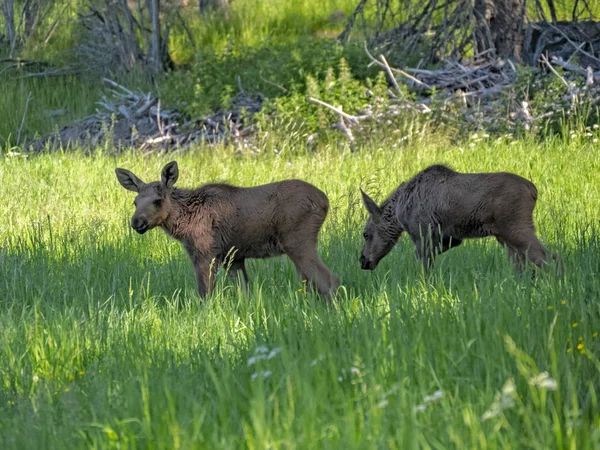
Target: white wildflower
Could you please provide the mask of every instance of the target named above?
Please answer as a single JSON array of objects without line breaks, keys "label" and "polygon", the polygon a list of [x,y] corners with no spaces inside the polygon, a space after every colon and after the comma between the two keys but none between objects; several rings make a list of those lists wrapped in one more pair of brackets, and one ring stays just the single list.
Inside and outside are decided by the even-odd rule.
[{"label": "white wildflower", "polygon": [[384,399],[377,403],[377,407],[381,409],[385,408],[388,404],[389,403],[387,399]]},{"label": "white wildflower", "polygon": [[251,375],[251,380],[253,381],[257,379],[258,377],[265,378],[265,379],[271,376],[272,375],[272,371],[268,370],[264,371],[262,371],[256,372]]},{"label": "white wildflower", "polygon": [[350,371],[353,375],[360,375],[360,370],[356,367],[352,367],[351,366]]},{"label": "white wildflower", "polygon": [[513,378],[509,378],[504,385],[501,393],[496,394],[495,400],[487,411],[481,416],[480,420],[485,421],[498,415],[504,410],[512,407],[516,404],[513,397],[516,392],[516,390]]},{"label": "white wildflower", "polygon": [[39,376],[35,375],[34,374],[33,378],[32,378],[34,383],[35,383],[39,382]]},{"label": "white wildflower", "polygon": [[281,348],[277,347],[277,348],[272,349],[270,353],[268,354],[267,359],[271,359],[275,357],[275,356],[281,352]]},{"label": "white wildflower", "polygon": [[440,400],[443,396],[443,391],[439,390],[437,390],[430,396],[425,396],[424,399],[424,403],[428,403],[433,402]]},{"label": "white wildflower", "polygon": [[417,405],[414,409],[415,412],[422,412],[426,409],[428,404],[435,402],[439,400],[443,397],[443,391],[441,390],[436,390],[432,395],[428,395],[424,397],[423,402],[423,404],[421,404]]},{"label": "white wildflower", "polygon": [[515,405],[515,402],[513,398],[509,396],[503,396],[500,398],[499,405],[501,410],[511,408]]},{"label": "white wildflower", "polygon": [[281,352],[281,348],[278,347],[274,348],[269,352],[269,348],[265,346],[259,346],[255,348],[254,356],[249,358],[247,364],[249,366],[253,365],[262,360],[271,359]]},{"label": "white wildflower", "polygon": [[426,410],[427,406],[424,404],[419,404],[421,405],[417,405],[414,410],[416,411],[414,412],[422,412]]},{"label": "white wildflower", "polygon": [[9,157],[18,157],[27,158],[28,156],[28,155],[23,153],[11,151],[10,151],[5,154]]},{"label": "white wildflower", "polygon": [[316,364],[320,361],[321,361],[325,358],[324,355],[319,355],[317,359],[311,361],[310,366],[312,367],[316,366]]},{"label": "white wildflower", "polygon": [[539,385],[540,387],[545,389],[555,391],[558,387],[557,382],[556,380],[552,378],[548,378],[548,379],[542,381]]},{"label": "white wildflower", "polygon": [[516,392],[516,390],[513,378],[509,378],[505,383],[502,389],[502,394],[505,395],[511,395]]},{"label": "white wildflower", "polygon": [[480,420],[482,421],[486,421],[496,416],[500,413],[500,409],[496,407],[495,409],[493,404],[492,407],[481,416]]},{"label": "white wildflower", "polygon": [[542,372],[529,380],[529,384],[533,386],[537,386],[544,389],[551,390],[556,390],[558,386],[556,380],[549,376],[548,372]]}]

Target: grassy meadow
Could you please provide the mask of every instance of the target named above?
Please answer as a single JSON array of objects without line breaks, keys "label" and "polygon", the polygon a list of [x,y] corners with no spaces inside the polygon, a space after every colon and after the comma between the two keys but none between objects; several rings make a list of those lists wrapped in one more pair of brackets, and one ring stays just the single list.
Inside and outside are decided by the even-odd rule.
[{"label": "grassy meadow", "polygon": [[[44,155],[29,158],[5,156],[0,162],[0,309],[0,449],[47,448],[399,448],[582,448],[600,448],[600,301],[600,242],[599,238],[600,162],[594,137],[575,135],[573,139],[544,141],[479,139],[457,146],[420,142],[401,148],[366,148],[356,152],[332,150],[316,153],[264,151],[263,155],[233,157],[231,151],[201,149],[178,157],[181,188],[219,180],[247,186],[293,177],[305,179],[328,193],[332,207],[319,244],[324,261],[342,278],[342,286],[331,306],[307,291],[285,257],[250,262],[248,291],[231,283],[221,271],[215,293],[202,302],[197,298],[192,268],[180,245],[157,229],[141,237],[129,228],[133,194],[119,186],[113,168],[126,166],[147,182],[157,178],[168,157],[144,157],[132,152],[115,157],[99,151],[90,157],[76,153]],[[512,170],[531,179],[540,190],[535,220],[542,242],[563,256],[567,271],[563,280],[543,271],[535,279],[515,273],[504,251],[492,240],[471,241],[441,256],[430,274],[423,274],[406,236],[374,272],[361,271],[358,262],[365,216],[358,194],[359,185],[380,200],[400,182],[431,163],[447,163],[462,171]]]},{"label": "grassy meadow", "polygon": [[[186,154],[144,156],[133,150],[120,154],[106,145],[89,152],[82,149],[28,156],[18,144],[93,113],[106,88],[96,74],[84,73],[62,77],[26,77],[26,71],[8,70],[0,76],[0,449],[408,449],[600,449],[600,153],[598,128],[586,129],[591,115],[566,119],[564,128],[520,137],[476,135],[462,141],[453,134],[430,133],[434,126],[410,115],[388,125],[377,125],[350,150],[330,128],[332,118],[306,100],[312,94],[352,112],[363,106],[366,88],[387,90],[386,82],[371,83],[377,72],[368,68],[360,41],[344,47],[331,43],[344,24],[330,18],[336,8],[350,14],[357,0],[233,0],[229,20],[216,14],[198,18],[195,5],[182,13],[187,29],[176,21],[170,33],[171,54],[178,70],[152,80],[138,72],[113,76],[131,89],[150,90],[170,106],[196,117],[226,105],[238,91],[238,74],[246,92],[262,92],[277,118],[270,125],[264,116],[252,150],[196,147]],[[129,227],[134,194],[120,187],[114,173],[115,166],[130,169],[146,182],[158,179],[163,165],[174,158],[179,162],[181,188],[216,181],[251,186],[287,178],[302,178],[326,192],[332,206],[320,238],[320,252],[326,264],[341,278],[342,286],[330,305],[309,291],[285,257],[248,262],[249,289],[232,284],[221,269],[214,294],[200,301],[191,265],[181,246],[158,229],[141,236]],[[535,182],[540,195],[534,217],[541,242],[562,256],[566,270],[563,278],[542,270],[534,278],[518,274],[494,239],[469,241],[439,257],[432,271],[424,274],[406,235],[374,272],[361,271],[358,261],[366,215],[360,199],[359,186],[380,201],[403,181],[432,163],[445,163],[460,171],[513,171]],[[69,66],[74,62],[75,20],[81,1],[68,2],[65,24],[45,39],[64,3],[58,2],[36,38],[18,51],[23,58],[46,59]],[[318,129],[321,134],[311,151],[306,148],[306,135]]]}]

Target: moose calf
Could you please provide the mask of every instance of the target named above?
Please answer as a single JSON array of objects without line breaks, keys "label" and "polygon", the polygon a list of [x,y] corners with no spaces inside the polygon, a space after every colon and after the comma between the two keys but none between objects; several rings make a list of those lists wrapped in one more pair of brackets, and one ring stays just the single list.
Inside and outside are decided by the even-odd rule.
[{"label": "moose calf", "polygon": [[131,221],[132,228],[140,234],[158,226],[183,244],[194,266],[199,294],[201,298],[214,289],[214,275],[219,265],[231,254],[230,274],[235,275],[240,272],[247,283],[248,278],[245,266],[245,258],[264,258],[286,254],[293,262],[300,275],[309,281],[327,299],[339,286],[339,278],[328,270],[317,254],[317,237],[328,211],[329,205],[326,195],[314,186],[299,180],[288,180],[250,188],[237,187],[225,184],[208,184],[193,190],[173,188],[178,176],[177,162],[172,161],[162,169],[161,181],[146,184],[128,170],[117,168],[116,173],[119,182],[124,188],[139,193],[134,201],[136,209]]},{"label": "moose calf", "polygon": [[[379,206],[361,189],[364,204],[370,215],[363,233],[365,241],[359,260],[363,270],[374,270],[381,259],[391,251],[402,232],[407,232],[415,245],[417,258],[421,260],[426,270],[430,267],[436,255],[461,244],[464,239],[494,236],[500,244],[506,247],[517,269],[521,270],[526,258],[540,267],[547,261],[548,253],[536,236],[532,216],[537,198],[537,190],[533,183],[515,174],[503,172],[497,173],[458,173],[442,165],[433,165],[419,173],[407,182],[403,183]],[[556,254],[552,254],[553,259],[557,259]]]}]

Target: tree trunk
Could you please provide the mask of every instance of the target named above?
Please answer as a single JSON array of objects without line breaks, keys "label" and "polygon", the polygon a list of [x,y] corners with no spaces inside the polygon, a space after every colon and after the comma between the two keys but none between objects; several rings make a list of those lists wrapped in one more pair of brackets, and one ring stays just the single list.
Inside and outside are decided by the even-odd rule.
[{"label": "tree trunk", "polygon": [[14,4],[13,0],[3,0],[3,12],[5,20],[6,28],[6,36],[10,45],[11,50],[14,46],[16,41],[16,35],[14,19]]},{"label": "tree trunk", "polygon": [[40,0],[32,0],[25,3],[24,10],[24,29],[23,33],[26,40],[32,35],[36,28],[39,11],[41,4]]},{"label": "tree trunk", "polygon": [[495,49],[496,56],[503,58],[511,58],[520,59],[522,51],[526,0],[475,0],[475,7],[476,19],[478,24],[476,36],[477,51],[482,52],[491,48]]},{"label": "tree trunk", "polygon": [[159,8],[160,7],[159,0],[149,0],[149,9],[151,17],[152,30],[151,39],[150,57],[151,61],[150,66],[155,73],[158,73],[162,71],[161,51],[161,35],[160,31]]}]

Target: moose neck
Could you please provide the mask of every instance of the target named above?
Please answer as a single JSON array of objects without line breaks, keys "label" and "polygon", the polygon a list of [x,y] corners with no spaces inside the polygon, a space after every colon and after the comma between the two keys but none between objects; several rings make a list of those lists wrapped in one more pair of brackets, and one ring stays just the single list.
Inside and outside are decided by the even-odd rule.
[{"label": "moose neck", "polygon": [[168,196],[170,205],[168,215],[162,225],[163,229],[171,236],[177,239],[181,239],[181,231],[185,226],[184,219],[185,215],[183,210],[185,204],[189,202],[192,192],[191,190],[181,189],[174,188]]},{"label": "moose neck", "polygon": [[403,230],[403,229],[396,217],[395,208],[391,205],[386,205],[382,210],[381,220],[385,223],[385,228],[387,233],[391,238],[395,240],[399,237]]},{"label": "moose neck", "polygon": [[397,206],[398,194],[396,190],[389,198],[385,200],[381,206],[381,220],[385,223],[387,232],[392,239],[396,240],[404,230],[404,229],[397,217]]}]

